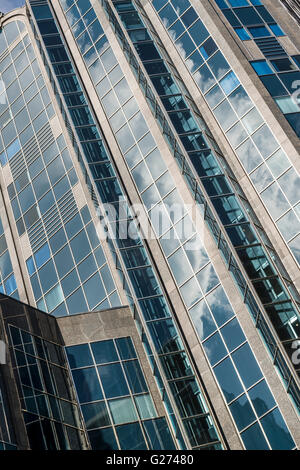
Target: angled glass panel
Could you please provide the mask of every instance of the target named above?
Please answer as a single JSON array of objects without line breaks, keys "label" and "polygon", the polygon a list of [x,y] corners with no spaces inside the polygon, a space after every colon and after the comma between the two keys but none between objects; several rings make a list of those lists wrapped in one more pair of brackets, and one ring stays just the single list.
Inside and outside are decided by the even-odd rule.
[{"label": "angled glass panel", "polygon": [[75,384],[76,389],[80,403],[89,402],[99,400],[101,400],[103,397],[95,367],[90,368],[80,369],[74,370],[72,373]]}]

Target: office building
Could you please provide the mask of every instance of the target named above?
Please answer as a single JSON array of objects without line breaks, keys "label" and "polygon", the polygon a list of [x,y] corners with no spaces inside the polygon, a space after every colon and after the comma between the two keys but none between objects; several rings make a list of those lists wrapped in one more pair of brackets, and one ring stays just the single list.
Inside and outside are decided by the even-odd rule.
[{"label": "office building", "polygon": [[[78,411],[72,428],[77,440],[68,437],[70,422],[39,409],[32,375],[30,396],[24,397],[30,374],[17,385],[20,403],[19,424],[28,428],[27,414],[37,417],[38,423],[31,426],[27,443],[21,443],[6,431],[5,445],[42,447],[135,449],[297,449],[300,444],[299,407],[300,208],[299,146],[300,126],[300,62],[299,25],[281,0],[32,0],[1,18],[0,47],[0,145],[1,223],[0,254],[1,292],[26,309],[38,309],[40,318],[50,317],[58,338],[30,328],[30,322],[20,330],[57,344],[69,360],[61,359],[71,391],[69,401]],[[38,428],[43,430],[40,443],[32,438]],[[11,345],[26,347],[26,333],[22,341]],[[29,352],[31,361],[44,358]],[[114,385],[114,376],[124,377]],[[25,365],[11,362],[14,369]],[[56,392],[55,400],[64,398]]]}]

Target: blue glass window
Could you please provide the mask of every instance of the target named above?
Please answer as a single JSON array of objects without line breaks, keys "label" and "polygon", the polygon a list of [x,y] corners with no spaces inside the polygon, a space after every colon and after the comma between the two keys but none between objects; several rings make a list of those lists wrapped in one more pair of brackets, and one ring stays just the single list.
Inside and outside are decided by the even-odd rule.
[{"label": "blue glass window", "polygon": [[246,427],[250,424],[256,420],[256,418],[249,401],[245,394],[238,399],[230,405],[230,410],[234,418],[236,424],[239,430],[239,431]]},{"label": "blue glass window", "polygon": [[236,29],[235,27],[235,30],[241,40],[249,40],[251,39],[245,28],[241,28],[237,27]]},{"label": "blue glass window", "polygon": [[215,55],[208,60],[208,64],[210,67],[212,71],[218,80],[231,68],[221,52],[219,50]]},{"label": "blue glass window", "polygon": [[209,309],[205,301],[202,300],[194,306],[189,312],[200,339],[200,341],[204,339],[216,330],[216,326],[212,317]]},{"label": "blue glass window", "polygon": [[124,369],[126,374],[129,385],[132,392],[133,393],[139,393],[148,391],[148,388],[146,384],[142,370],[137,360],[133,360],[129,361],[123,362]]},{"label": "blue glass window", "polygon": [[54,257],[55,263],[59,276],[62,277],[74,267],[74,264],[69,246],[67,244],[63,249],[58,252]]},{"label": "blue glass window", "polygon": [[240,348],[232,354],[232,358],[246,387],[249,387],[260,379],[262,378],[262,373],[252,352],[249,345],[245,344]]},{"label": "blue glass window", "polygon": [[77,7],[81,15],[84,15],[91,6],[91,4],[89,0],[78,0],[77,3]]},{"label": "blue glass window", "polygon": [[148,420],[143,422],[143,427],[144,427],[147,440],[150,449],[155,450],[175,450],[175,446],[168,426],[165,418],[162,418],[154,420]]},{"label": "blue glass window", "polygon": [[204,349],[212,366],[218,362],[228,354],[225,347],[223,342],[219,333],[217,332],[208,339],[203,344]]},{"label": "blue glass window", "polygon": [[26,262],[29,275],[32,276],[30,275],[34,274],[35,270],[34,262],[32,257],[30,257]]},{"label": "blue glass window", "polygon": [[190,6],[190,4],[189,0],[171,0],[171,2],[174,7],[179,16],[180,15]]},{"label": "blue glass window", "polygon": [[88,432],[89,439],[93,450],[118,450],[119,448],[112,428],[105,428],[103,429],[99,429],[91,431]]},{"label": "blue glass window", "polygon": [[66,16],[69,24],[72,26],[79,20],[81,15],[80,14],[76,6],[74,5],[71,9],[66,12]]},{"label": "blue glass window", "polygon": [[200,20],[197,20],[189,30],[189,32],[192,38],[195,42],[197,46],[203,42],[209,35],[208,31],[207,30],[203,24]]},{"label": "blue glass window", "polygon": [[94,259],[93,255],[91,254],[82,262],[77,266],[80,278],[83,283],[91,274],[92,274],[97,270],[97,266]]},{"label": "blue glass window", "polygon": [[217,365],[214,369],[215,374],[227,401],[227,403],[231,401],[243,392],[243,388],[237,375],[230,359],[226,358],[224,361]]},{"label": "blue glass window", "polygon": [[146,320],[159,319],[157,318],[171,317],[170,312],[165,300],[162,296],[158,296],[160,297],[156,297],[143,300],[139,301],[139,303],[143,313]]},{"label": "blue glass window", "polygon": [[45,292],[49,290],[57,281],[57,275],[55,270],[53,261],[51,260],[44,265],[39,269],[39,273],[40,281],[42,288],[43,292]]},{"label": "blue glass window", "polygon": [[136,353],[134,348],[133,343],[130,337],[126,337],[122,338],[118,338],[115,340],[119,354],[122,360],[130,359],[132,358],[136,358]]},{"label": "blue glass window", "polygon": [[218,286],[214,291],[207,295],[206,299],[209,305],[215,319],[218,325],[220,326],[226,322],[230,318],[234,316],[234,313],[222,286]]},{"label": "blue glass window", "polygon": [[[135,47],[142,61],[159,59],[161,57],[160,56],[155,45],[151,42],[147,42],[149,43],[135,44]],[[127,93],[129,92],[126,89]]]},{"label": "blue glass window", "polygon": [[5,284],[5,291],[6,295],[11,295],[11,293],[17,289],[17,285],[16,282],[15,277],[13,274],[5,281],[4,286]]},{"label": "blue glass window", "polygon": [[90,248],[88,240],[85,231],[83,230],[74,238],[72,239],[70,243],[71,247],[75,260],[76,263],[78,263],[90,252]]},{"label": "blue glass window", "polygon": [[159,294],[160,290],[159,286],[153,272],[151,268],[140,268],[138,269],[130,270],[129,273],[132,282],[137,296],[140,297],[147,297],[153,295]]},{"label": "blue glass window", "polygon": [[246,340],[245,336],[239,324],[238,320],[235,317],[234,319],[225,325],[221,330],[222,335],[229,350],[230,352]]},{"label": "blue glass window", "polygon": [[65,296],[67,296],[79,286],[80,282],[79,278],[75,269],[69,273],[61,282],[62,288]]},{"label": "blue glass window", "polygon": [[80,403],[89,402],[98,400],[102,400],[103,396],[95,368],[85,368],[83,369],[72,370],[74,371],[72,373],[75,384],[76,389]]},{"label": "blue glass window", "polygon": [[[168,31],[173,40],[175,40],[183,33],[185,29],[181,21],[179,20],[177,20],[169,29]],[[167,70],[165,66],[163,66],[161,67],[165,70],[159,70],[158,73],[165,72],[167,72]],[[148,67],[146,67],[146,68],[148,72]]]},{"label": "blue glass window", "polygon": [[49,240],[52,252],[54,253],[60,249],[66,242],[67,240],[63,229],[62,228],[56,232]]},{"label": "blue glass window", "polygon": [[101,341],[93,343],[91,343],[91,347],[95,360],[96,363],[99,364],[118,361],[118,358],[114,343],[112,340],[104,340],[106,341]]},{"label": "blue glass window", "polygon": [[271,74],[275,73],[273,71],[267,62],[268,61],[262,60],[260,61],[252,61],[251,64],[254,69],[259,76]]},{"label": "blue glass window", "polygon": [[39,21],[38,24],[41,34],[53,34],[58,33],[55,23],[53,20],[46,20],[48,21],[42,20],[44,21]]},{"label": "blue glass window", "polygon": [[258,423],[256,423],[253,425],[241,434],[245,447],[248,450],[269,450],[269,447],[265,438]]},{"label": "blue glass window", "polygon": [[234,73],[235,72],[231,72],[225,76],[220,82],[220,85],[225,93],[226,94],[228,95],[229,94],[238,86],[240,82],[239,81]]},{"label": "blue glass window", "polygon": [[165,353],[184,349],[180,338],[172,320],[162,320],[160,321],[156,321],[149,323],[150,334],[158,352],[159,353]]},{"label": "blue glass window", "polygon": [[80,288],[72,294],[67,300],[67,304],[71,314],[74,313],[86,312],[88,311],[88,307],[85,300],[83,293],[82,288]]},{"label": "blue glass window", "polygon": [[208,292],[219,283],[219,279],[211,263],[210,264],[203,268],[201,270],[196,276],[202,290],[205,295]]},{"label": "blue glass window", "polygon": [[202,46],[201,45],[200,50],[204,58],[207,59],[217,50],[217,46],[212,38],[210,36],[210,38],[206,40]]},{"label": "blue glass window", "polygon": [[275,36],[279,37],[281,36],[285,36],[285,34],[278,24],[269,24],[269,26],[272,31],[275,35]]},{"label": "blue glass window", "polygon": [[158,11],[166,4],[168,0],[153,0],[153,7]]},{"label": "blue glass window", "polygon": [[242,24],[247,25],[256,25],[261,24],[264,22],[263,21],[253,7],[249,7],[247,8],[236,8],[234,11],[242,23]]},{"label": "blue glass window", "polygon": [[[169,4],[159,12],[159,15],[162,21],[166,28],[168,28],[177,18],[177,16],[174,10],[170,4]],[[138,26],[140,25],[140,21],[139,20],[137,24]],[[126,24],[127,29],[129,29],[127,25]]]},{"label": "blue glass window", "polygon": [[273,450],[290,450],[294,448],[295,444],[288,429],[278,408],[271,412],[261,419],[261,423],[269,441]]},{"label": "blue glass window", "polygon": [[109,406],[112,417],[114,424],[120,424],[128,422],[137,421],[138,417],[132,400],[129,396],[128,398],[123,398],[111,400],[109,402]]},{"label": "blue glass window", "polygon": [[111,425],[110,419],[105,402],[95,402],[97,403],[92,403],[80,406],[81,408],[87,429],[91,429]]},{"label": "blue glass window", "polygon": [[37,268],[40,268],[50,257],[50,252],[48,244],[46,242],[34,255],[35,261]]},{"label": "blue glass window", "polygon": [[284,84],[291,94],[293,94],[295,90],[294,86],[295,82],[300,80],[300,71],[293,71],[295,72],[283,73],[278,74],[278,76]]},{"label": "blue glass window", "polygon": [[71,369],[72,368],[78,368],[92,365],[93,363],[92,357],[90,351],[88,344],[80,344],[82,345],[78,345],[67,347],[66,350],[67,354]]},{"label": "blue glass window", "polygon": [[116,429],[121,448],[123,450],[146,450],[147,448],[139,423],[131,423],[133,424],[128,424],[116,427]]},{"label": "blue glass window", "polygon": [[195,51],[188,59],[186,62],[186,64],[190,71],[192,73],[198,69],[203,63],[203,59],[201,55],[200,55],[198,51]]},{"label": "blue glass window", "polygon": [[245,6],[249,6],[249,4],[248,0],[228,0],[230,5],[230,6],[234,7]]},{"label": "blue glass window", "polygon": [[196,20],[198,16],[194,9],[192,7],[188,9],[181,17],[182,22],[185,24],[186,28],[187,28]]},{"label": "blue glass window", "polygon": [[9,160],[19,151],[21,147],[19,139],[16,139],[13,143],[9,145],[9,146],[6,150],[8,160]]},{"label": "blue glass window", "polygon": [[105,395],[107,398],[111,398],[120,396],[129,395],[129,390],[120,364],[118,362],[113,364],[105,365],[98,367],[99,374],[101,378],[102,383]]},{"label": "blue glass window", "polygon": [[275,59],[271,60],[272,65],[277,72],[284,72],[289,71],[297,69],[296,68],[295,64],[288,58],[281,58],[279,59]]},{"label": "blue glass window", "polygon": [[267,27],[263,26],[258,26],[254,27],[249,27],[248,29],[251,34],[254,38],[268,37],[272,35],[271,34]]},{"label": "blue glass window", "polygon": [[248,392],[253,405],[259,417],[260,416],[265,413],[276,405],[274,398],[268,386],[264,380],[255,386]]},{"label": "blue glass window", "polygon": [[19,193],[19,200],[21,208],[23,213],[27,211],[35,202],[36,201],[35,198],[31,185],[28,185],[26,188]]},{"label": "blue glass window", "polygon": [[96,273],[87,281],[83,284],[83,287],[90,309],[93,309],[98,303],[104,299],[106,295],[102,281],[98,273]]},{"label": "blue glass window", "polygon": [[284,96],[289,95],[287,91],[284,87],[281,82],[276,75],[272,75],[272,76],[261,77],[261,80],[271,95],[272,96]]},{"label": "blue glass window", "polygon": [[227,9],[223,11],[224,16],[225,16],[231,25],[231,26],[236,27],[240,27],[241,25],[241,23],[232,10]]},{"label": "blue glass window", "polygon": [[184,33],[175,43],[176,47],[178,47],[184,57],[184,58],[190,55],[192,51],[196,48],[194,44],[190,38],[188,34],[189,33]]}]

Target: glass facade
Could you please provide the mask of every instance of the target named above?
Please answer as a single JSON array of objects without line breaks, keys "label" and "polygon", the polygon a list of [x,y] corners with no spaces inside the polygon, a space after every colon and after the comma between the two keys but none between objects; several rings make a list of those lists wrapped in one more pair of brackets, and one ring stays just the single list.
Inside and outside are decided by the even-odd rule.
[{"label": "glass facade", "polygon": [[7,244],[2,222],[0,218],[0,281],[1,279],[0,288],[0,293],[8,295],[16,299],[19,299],[19,296],[17,288],[16,279],[14,274],[10,255]]},{"label": "glass facade", "polygon": [[62,346],[37,337],[24,330],[11,326],[10,328],[11,342],[14,352],[16,364],[15,370],[22,390],[21,404],[31,449],[58,450],[81,449],[79,421],[78,406],[70,392],[68,384],[68,370],[65,364],[64,350]]},{"label": "glass facade", "polygon": [[[29,0],[16,19],[4,21],[0,36],[0,168],[7,223],[0,223],[0,293],[32,303],[39,311],[1,295],[0,305],[20,409],[24,441],[5,422],[7,392],[0,382],[0,448],[126,450],[229,449],[228,438],[245,450],[296,450],[297,438],[293,436],[294,418],[300,411],[299,366],[293,358],[300,331],[300,297],[280,256],[280,250],[273,246],[230,165],[230,159],[219,149],[216,133],[222,131],[291,252],[291,260],[299,261],[300,214],[299,176],[218,45],[189,0],[154,0],[143,7],[138,0],[103,0],[92,3],[88,0]],[[279,37],[286,35],[259,0],[216,1],[242,40],[254,40],[264,54],[267,39],[277,54],[251,64],[287,117],[299,112],[292,107],[292,82],[299,70],[299,56],[281,57]],[[149,17],[158,16],[189,73],[221,127],[215,130],[196,103],[161,40]],[[137,333],[110,331],[122,324],[121,311],[127,308]],[[106,312],[110,327],[93,325],[88,318]],[[131,202],[138,199],[143,204],[144,226]],[[194,213],[199,212],[209,240],[204,240]],[[146,226],[156,239],[152,246],[145,236]],[[69,321],[66,341],[61,337],[65,320]],[[13,270],[11,259],[19,264],[21,275]],[[229,421],[235,437],[227,435]],[[265,348],[254,347],[261,338]],[[213,385],[217,397],[209,395]],[[285,388],[287,401],[281,401]],[[151,381],[145,372],[151,370]]]},{"label": "glass facade", "polygon": [[[271,130],[262,117],[235,73],[218,46],[218,39],[213,38],[192,6],[189,1],[179,3],[181,7],[177,6],[176,0],[172,2],[154,0],[152,4],[159,16],[168,33],[210,108],[220,125],[241,164],[251,180],[262,201],[299,265],[300,261],[298,245],[300,237],[299,233],[300,227],[298,214],[296,209],[300,196],[297,189],[292,197],[289,190],[297,180],[296,187],[300,188],[299,175],[286,154],[282,149]],[[288,241],[285,228],[287,219],[291,228],[292,240]],[[297,125],[298,119],[291,114],[291,120]],[[190,49],[186,50],[185,41],[190,43]],[[237,10],[245,11],[247,15],[248,8],[241,8]],[[189,16],[192,20],[187,22],[184,15]],[[248,9],[255,11],[256,7],[252,6]],[[262,5],[260,12],[267,10]],[[250,3],[246,0],[243,6]],[[278,87],[282,84],[279,80]],[[257,6],[262,3],[256,2]]]},{"label": "glass facade", "polygon": [[119,450],[154,450],[158,449],[167,450],[176,449],[165,418],[158,416],[152,399],[131,338],[124,337],[66,347],[74,382],[92,449],[97,450],[106,450],[110,449]]},{"label": "glass facade", "polygon": [[[125,271],[129,302],[135,301],[135,309],[140,312],[144,321],[145,329],[151,340],[160,363],[168,362],[170,352],[181,352],[177,361],[190,363],[183,342],[180,336],[170,309],[163,295],[163,291],[152,266],[127,202],[125,189],[121,185],[117,177],[117,173],[112,163],[112,157],[102,138],[102,131],[88,107],[86,111],[89,115],[89,125],[84,127],[90,137],[84,137],[81,129],[77,129],[74,115],[70,114],[70,118],[76,130],[78,139],[81,145],[81,150],[85,158],[85,164],[98,163],[97,169],[91,172],[96,186],[98,197],[102,204],[113,204],[121,201],[121,213],[109,213],[107,222],[116,237],[110,244],[112,251],[122,263]],[[190,380],[192,393],[186,396],[187,401],[193,403],[194,395],[201,398],[197,403],[197,407],[189,406],[185,412],[183,423],[192,447],[204,446],[220,448],[219,438],[197,379],[191,370],[186,371],[183,366],[180,378],[175,381],[181,382],[187,374]],[[52,13],[48,5],[43,6],[42,19],[39,7],[35,7],[32,1],[34,15],[50,60],[53,65],[68,62],[68,74],[64,75],[65,80],[77,81],[74,88],[66,90],[62,81],[59,81],[60,75],[59,68],[53,68],[66,106],[70,109],[66,95],[72,90],[76,95],[80,94],[81,104],[87,107],[89,103],[83,92],[78,78],[74,78],[75,74],[75,68],[67,54],[67,50],[60,37],[59,44],[56,48],[60,55],[53,59],[51,48],[47,47],[47,37],[59,34],[58,26],[54,22]],[[176,429],[176,436],[184,449],[186,445],[182,439],[172,408],[165,390],[165,385],[161,383],[160,373],[155,365],[155,361],[146,336],[143,339],[149,352],[158,383]],[[142,153],[147,154],[155,145],[150,133],[145,130],[138,137],[139,129],[135,137],[140,140],[139,146]],[[116,64],[116,60],[111,49],[104,51],[102,56],[103,70],[110,71]],[[99,50],[103,50],[101,44],[106,42],[100,22],[97,18],[91,23],[96,39],[101,38],[97,42]],[[85,2],[84,6],[80,4],[74,5],[75,17],[88,16],[85,24],[89,24],[89,18],[93,18],[92,9],[87,16],[89,2]],[[167,384],[168,389],[177,406],[181,399],[176,389]],[[130,226],[131,238],[123,238],[122,233],[122,227]],[[123,99],[120,85],[119,103]],[[133,112],[129,106],[128,114],[132,116]],[[196,431],[192,430],[197,425]],[[88,46],[84,45],[83,50]]]},{"label": "glass facade", "polygon": [[[254,68],[260,76],[261,80],[296,133],[300,138],[300,127],[299,123],[300,113],[297,97],[293,99],[292,95],[297,88],[297,82],[300,78],[300,66],[299,55],[290,57],[278,42],[271,41],[267,38],[276,37],[280,37],[285,35],[281,28],[260,0],[235,2],[223,0],[214,0],[216,2],[239,37],[242,41],[253,39],[269,61],[259,61],[251,62]],[[266,70],[269,66],[270,71],[264,74],[262,69]],[[261,77],[268,74],[269,72],[270,76]]]},{"label": "glass facade", "polygon": [[15,443],[16,442],[13,428],[9,409],[7,401],[6,393],[3,379],[0,373],[0,450],[16,450],[17,447]]},{"label": "glass facade", "polygon": [[[186,110],[195,129],[182,129],[183,123],[177,131],[181,141],[191,160],[187,161],[177,142],[168,122],[163,113],[141,68],[137,68],[136,60],[111,8],[105,3],[108,14],[121,39],[123,47],[128,50],[128,58],[133,69],[137,72],[139,81],[152,110],[154,109],[156,118],[160,121],[164,132],[176,159],[185,174],[189,187],[193,192],[195,199],[201,204],[205,204],[205,218],[220,249],[251,313],[254,318],[268,345],[273,356],[276,349],[274,337],[266,330],[266,325],[254,307],[251,291],[248,286],[245,288],[246,281],[241,272],[226,241],[226,237],[218,227],[212,211],[216,209],[229,237],[236,248],[237,253],[251,279],[257,278],[257,282],[253,280],[253,286],[266,308],[267,313],[276,329],[280,326],[274,315],[269,315],[275,311],[269,305],[273,302],[283,305],[279,297],[275,298],[271,293],[273,288],[278,292],[276,286],[277,282],[274,277],[275,271],[270,272],[264,261],[256,263],[263,253],[263,260],[271,259],[264,254],[263,247],[258,247],[258,241],[262,242],[261,235],[266,242],[266,237],[257,219],[253,218],[255,224],[252,228],[259,230],[255,236],[251,226],[247,224],[249,231],[246,235],[241,227],[246,227],[245,222],[250,222],[249,217],[254,214],[247,200],[243,196],[239,198],[241,203],[235,198],[233,187],[241,195],[242,191],[232,173],[226,178],[220,161],[226,164],[217,146],[199,114],[195,114],[195,105],[193,106],[194,116],[179,91],[184,90],[189,103],[193,100],[177,76],[175,81],[170,73],[166,75],[167,70],[175,71],[168,57],[168,69],[163,60],[167,53],[157,39],[153,42],[154,34],[152,29],[152,38],[148,35],[147,43],[153,45],[158,56],[153,60],[144,60],[143,64],[169,115],[184,120],[184,115],[181,111],[171,112],[180,109]],[[120,2],[114,3],[129,32],[145,29],[146,17],[142,19],[131,2]],[[181,292],[194,296],[192,303],[200,299],[198,282],[191,280]],[[274,359],[286,385],[288,385],[286,372],[283,366],[284,360],[281,356],[280,362]],[[289,391],[300,408],[296,383]],[[200,187],[192,171],[188,168],[191,163],[199,176],[204,187]],[[214,208],[210,209],[203,195],[203,189],[213,202]],[[270,243],[268,240],[265,246],[274,261],[276,256],[274,248],[269,249]],[[154,70],[156,63],[160,64],[160,71],[161,81],[157,81],[158,77]],[[168,78],[168,90],[161,91],[161,82]],[[128,27],[130,17],[135,16],[134,28]],[[135,40],[134,45],[139,54],[139,41]],[[295,308],[295,319],[297,325],[299,316]],[[200,131],[199,120],[206,133]],[[210,142],[216,152],[208,149]],[[246,207],[248,214],[244,213],[242,204]],[[174,257],[180,258],[180,249]],[[264,283],[268,295],[264,295]],[[275,265],[280,269],[278,262],[278,257]],[[159,197],[150,202],[151,206]],[[269,280],[273,285],[270,290]],[[289,349],[287,341],[284,346]],[[266,268],[263,274],[260,270]],[[268,271],[271,275],[268,281]],[[213,284],[219,283],[215,279]],[[295,339],[299,334],[295,332]],[[172,263],[177,263],[175,258]]]},{"label": "glass facade", "polygon": [[[28,234],[32,255],[26,261],[28,273],[37,307],[56,316],[83,312],[97,308],[105,308],[120,305],[119,297],[104,253],[87,205],[79,209],[73,194],[74,188],[78,182],[77,174],[71,159],[64,136],[61,134],[55,139],[48,121],[56,115],[29,36],[23,23],[19,21],[4,26],[0,34],[9,44],[9,38],[14,39],[4,58],[0,62],[0,71],[7,95],[6,103],[2,106],[0,151],[5,148],[0,158],[3,171],[8,164],[14,181],[6,187],[19,236]],[[17,296],[15,279],[12,273],[8,251],[1,254],[2,276],[4,280],[2,291],[9,295]],[[15,36],[9,36],[13,27],[20,29],[14,32]],[[5,236],[2,241],[3,249],[5,245]],[[93,289],[97,285],[97,295]]]},{"label": "glass facade", "polygon": [[[1,438],[5,441],[4,449],[10,448],[7,444],[12,441],[17,449],[48,450],[86,449],[85,432],[74,390],[70,385],[71,381],[71,374],[69,369],[61,335],[56,324],[56,319],[44,313],[1,294],[0,303],[1,335],[6,346],[6,357],[5,364],[1,366],[2,373],[0,377],[1,397],[0,405],[1,419],[0,418]],[[4,417],[6,424],[6,431],[3,425]]]}]

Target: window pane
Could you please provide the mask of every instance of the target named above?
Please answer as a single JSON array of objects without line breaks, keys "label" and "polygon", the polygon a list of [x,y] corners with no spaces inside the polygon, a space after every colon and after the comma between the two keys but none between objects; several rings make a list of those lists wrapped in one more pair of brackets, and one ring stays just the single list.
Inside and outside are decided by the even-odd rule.
[{"label": "window pane", "polygon": [[232,400],[243,392],[243,389],[239,379],[229,358],[228,358],[214,368],[215,373],[219,383],[221,387],[227,401],[228,402],[232,401]]},{"label": "window pane", "polygon": [[116,362],[116,364],[105,365],[103,366],[99,366],[98,369],[106,397],[109,398],[116,397],[129,394],[129,390],[125,380],[124,374],[120,364]]},{"label": "window pane", "polygon": [[89,404],[86,405],[82,405],[81,409],[82,411],[85,422],[87,429],[91,429],[100,427],[110,425],[110,420],[106,406],[104,402],[98,402]]},{"label": "window pane", "polygon": [[129,359],[134,358],[136,357],[136,353],[134,348],[133,343],[130,337],[126,337],[122,338],[118,338],[114,341],[116,341],[117,348],[120,355],[121,359]]},{"label": "window pane", "polygon": [[108,428],[104,429],[100,429],[93,431],[88,432],[88,434],[91,444],[92,449],[95,450],[118,450],[119,448],[113,431],[112,428]]},{"label": "window pane", "polygon": [[92,365],[93,363],[92,358],[88,344],[83,344],[81,345],[77,345],[66,348],[66,350],[70,365],[71,368],[77,368]]},{"label": "window pane", "polygon": [[203,343],[203,346],[209,360],[212,366],[218,362],[228,354],[225,347],[223,342],[219,333],[216,333]]},{"label": "window pane", "polygon": [[248,450],[269,450],[269,447],[263,434],[259,425],[256,423],[248,429],[241,434],[245,447]]},{"label": "window pane", "polygon": [[276,403],[265,380],[264,380],[258,384],[254,387],[248,392],[253,405],[259,417],[260,416],[265,413],[270,409],[274,407]]},{"label": "window pane", "polygon": [[139,415],[141,419],[144,419],[156,417],[156,411],[151,397],[148,393],[147,395],[139,395],[134,397],[135,402],[138,409]]},{"label": "window pane", "polygon": [[222,286],[218,286],[214,291],[207,295],[206,299],[208,303],[214,317],[218,325],[220,326],[224,323],[230,318],[234,315],[232,308],[229,302],[226,294]]},{"label": "window pane", "polygon": [[81,403],[99,400],[103,398],[99,382],[95,368],[87,368],[85,369],[79,369],[72,372],[79,400]]},{"label": "window pane", "polygon": [[216,326],[209,309],[205,301],[201,300],[200,302],[189,311],[195,327],[199,336],[200,340],[204,339],[216,330]]},{"label": "window pane", "polygon": [[122,450],[147,450],[147,448],[139,423],[133,423],[131,424],[125,425],[117,427],[116,429],[120,444]]},{"label": "window pane", "polygon": [[261,377],[262,379],[262,374],[255,358],[248,344],[245,344],[240,348],[232,354],[232,358],[246,387],[250,387],[253,383],[257,382]]},{"label": "window pane", "polygon": [[230,405],[230,410],[235,420],[235,422],[239,430],[243,429],[244,428],[256,420],[256,418],[252,409],[249,401],[246,395],[244,395]]},{"label": "window pane", "polygon": [[238,320],[235,317],[234,319],[224,326],[221,330],[222,335],[229,350],[230,351],[231,351],[241,344],[241,343],[245,341],[245,336],[239,324]]},{"label": "window pane", "polygon": [[106,341],[102,341],[90,344],[95,360],[96,363],[99,364],[118,361],[118,357],[116,351],[113,341],[114,340],[104,340]]},{"label": "window pane", "polygon": [[175,450],[175,446],[168,426],[165,418],[161,418],[154,420],[148,420],[143,423],[144,431],[145,431],[149,447],[153,450]]},{"label": "window pane", "polygon": [[268,438],[270,443],[273,450],[290,450],[294,448],[295,444],[289,432],[281,414],[278,408],[273,411],[261,419],[261,423]]},{"label": "window pane", "polygon": [[142,370],[138,362],[138,360],[132,360],[134,361],[129,361],[123,362],[123,364],[129,385],[132,392],[133,393],[139,393],[144,392],[148,390],[147,384],[146,384]]},{"label": "window pane", "polygon": [[181,416],[185,417],[191,416],[207,412],[206,407],[202,400],[202,396],[198,385],[194,379],[188,379],[184,380],[179,380],[172,382],[170,382],[170,386]]},{"label": "window pane", "polygon": [[121,398],[123,399],[112,400],[108,402],[114,424],[120,424],[128,422],[136,421],[138,418],[131,398]]}]

